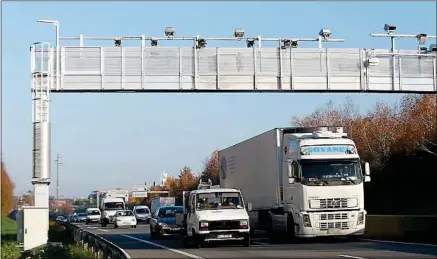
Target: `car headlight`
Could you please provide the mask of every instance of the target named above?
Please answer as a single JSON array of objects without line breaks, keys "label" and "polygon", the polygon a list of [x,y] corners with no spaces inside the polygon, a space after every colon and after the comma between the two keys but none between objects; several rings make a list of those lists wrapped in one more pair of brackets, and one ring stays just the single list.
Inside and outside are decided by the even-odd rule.
[{"label": "car headlight", "polygon": [[158,225],[162,227],[166,227],[168,225],[164,223],[159,222],[161,223],[158,223]]},{"label": "car headlight", "polygon": [[240,226],[247,226],[248,224],[248,220],[240,220]]}]

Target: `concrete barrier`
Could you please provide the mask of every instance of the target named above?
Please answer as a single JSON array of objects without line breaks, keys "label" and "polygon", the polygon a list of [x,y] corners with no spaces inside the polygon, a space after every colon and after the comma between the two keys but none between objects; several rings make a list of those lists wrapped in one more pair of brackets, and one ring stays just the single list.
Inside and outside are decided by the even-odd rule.
[{"label": "concrete barrier", "polygon": [[73,238],[76,243],[81,244],[84,248],[89,250],[93,252],[96,258],[111,259],[130,259],[131,257],[122,249],[111,242],[99,236],[80,228],[73,224],[67,224],[66,226]]},{"label": "concrete barrier", "polygon": [[424,242],[434,244],[437,242],[437,234],[435,230],[437,229],[437,216],[433,215],[367,215],[365,236],[368,238],[377,239],[398,241],[419,242]]}]

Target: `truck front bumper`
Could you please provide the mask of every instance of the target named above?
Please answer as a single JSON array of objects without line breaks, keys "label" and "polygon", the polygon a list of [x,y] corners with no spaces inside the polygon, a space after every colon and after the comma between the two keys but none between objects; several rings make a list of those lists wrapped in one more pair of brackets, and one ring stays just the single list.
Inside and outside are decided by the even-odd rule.
[{"label": "truck front bumper", "polygon": [[321,213],[317,212],[312,213],[308,213],[311,223],[310,227],[308,224],[304,224],[303,220],[299,222],[296,226],[296,236],[305,238],[329,236],[360,236],[364,235],[365,229],[365,217],[366,213],[363,209],[359,211],[335,211],[326,213],[326,212]]}]

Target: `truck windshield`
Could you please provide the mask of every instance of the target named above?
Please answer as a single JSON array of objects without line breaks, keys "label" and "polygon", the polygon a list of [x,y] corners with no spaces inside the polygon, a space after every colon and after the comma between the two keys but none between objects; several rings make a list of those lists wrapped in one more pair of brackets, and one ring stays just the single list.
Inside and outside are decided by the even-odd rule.
[{"label": "truck windshield", "polygon": [[197,194],[197,210],[209,210],[230,209],[243,209],[242,200],[238,192],[214,192],[212,193],[207,193]]},{"label": "truck windshield", "polygon": [[125,208],[124,209],[124,204],[121,202],[106,202],[104,206],[105,210],[124,210]]},{"label": "truck windshield", "polygon": [[301,168],[302,172],[302,181],[304,184],[315,185],[326,185],[349,184],[356,184],[361,182],[362,177],[360,164],[358,159],[350,160],[309,160],[305,159],[300,161]]}]

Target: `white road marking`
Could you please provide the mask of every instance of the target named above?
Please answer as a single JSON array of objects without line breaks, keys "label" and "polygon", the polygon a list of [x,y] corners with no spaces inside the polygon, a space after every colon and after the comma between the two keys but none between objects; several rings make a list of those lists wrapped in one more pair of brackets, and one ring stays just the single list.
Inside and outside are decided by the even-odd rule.
[{"label": "white road marking", "polygon": [[108,230],[98,228],[96,229],[104,232],[108,232]]},{"label": "white road marking", "polygon": [[189,257],[199,259],[203,259],[205,258],[195,255],[182,251],[175,249],[170,248],[156,243],[141,239],[128,235],[122,234],[121,236],[128,238],[144,243],[160,248],[176,253]]},{"label": "white road marking", "polygon": [[417,243],[405,242],[395,241],[381,240],[367,239],[363,239],[361,240],[367,241],[383,243],[389,243],[398,244],[413,245],[428,246],[433,247],[437,247],[437,245],[422,243]]},{"label": "white road marking", "polygon": [[361,259],[367,259],[367,258],[355,256],[347,255],[339,255],[337,256],[346,258]]}]

